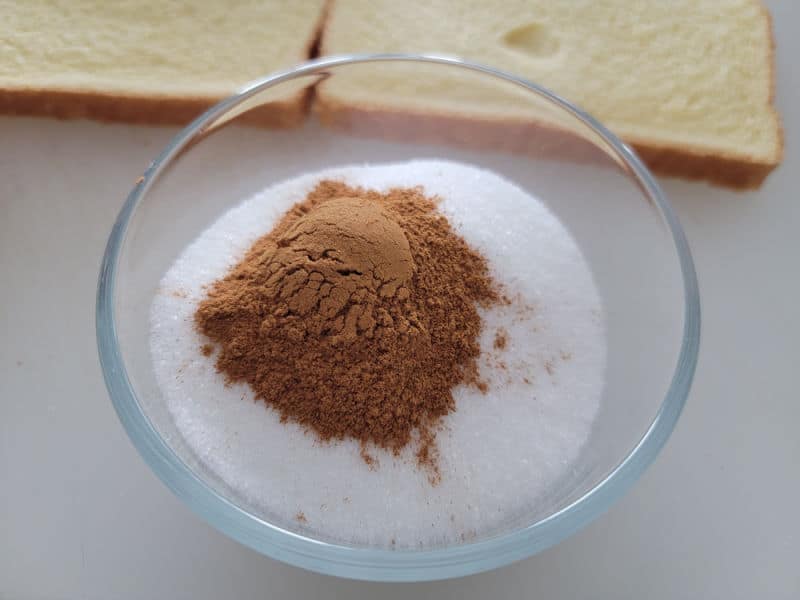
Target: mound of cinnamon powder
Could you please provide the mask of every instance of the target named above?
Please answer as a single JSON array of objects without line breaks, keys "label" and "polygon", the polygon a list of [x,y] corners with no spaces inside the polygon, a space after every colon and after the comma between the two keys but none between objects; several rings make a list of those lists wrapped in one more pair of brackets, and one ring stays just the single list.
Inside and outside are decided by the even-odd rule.
[{"label": "mound of cinnamon powder", "polygon": [[260,400],[279,411],[282,421],[295,421],[324,440],[352,438],[360,442],[365,461],[374,462],[365,450],[371,443],[397,453],[413,441],[418,464],[429,471],[432,483],[439,479],[435,437],[440,418],[455,408],[451,389],[460,383],[482,386],[477,377],[478,337],[482,323],[476,307],[499,301],[484,258],[469,247],[437,210],[435,198],[426,197],[420,188],[397,188],[384,193],[352,187],[337,181],[322,181],[302,203],[296,204],[268,234],[256,241],[241,261],[223,278],[213,284],[195,314],[196,327],[218,347],[216,366],[229,382],[247,382]]}]

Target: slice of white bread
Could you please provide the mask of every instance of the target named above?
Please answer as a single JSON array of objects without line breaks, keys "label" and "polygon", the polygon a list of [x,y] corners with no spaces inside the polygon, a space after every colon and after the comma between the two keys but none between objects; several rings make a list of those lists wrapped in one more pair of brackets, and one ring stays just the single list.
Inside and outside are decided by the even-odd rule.
[{"label": "slice of white bread", "polygon": [[[782,129],[773,105],[774,77],[773,41],[769,14],[757,0],[460,0],[431,0],[409,3],[392,0],[333,0],[323,33],[320,53],[383,52],[428,52],[456,55],[494,66],[540,83],[588,111],[633,146],[656,173],[704,180],[736,188],[756,188],[782,159]],[[478,134],[505,140],[523,109],[503,95],[494,98],[487,87],[475,99],[441,92],[458,86],[456,69],[429,70],[421,79],[397,76],[403,70],[374,68],[365,77],[333,77],[318,87],[316,103],[323,122],[347,127],[357,120],[375,122],[385,132],[392,127],[404,128],[407,134],[418,123],[428,129],[434,127],[454,138]],[[493,126],[489,113],[505,122],[505,132]],[[474,132],[457,132],[471,123]]]},{"label": "slice of white bread", "polygon": [[[325,0],[111,0],[26,0],[22,2],[0,2],[3,25],[0,41],[0,113],[46,115],[150,123],[186,123],[216,102],[232,93],[249,81],[308,59],[323,17]],[[307,113],[307,92],[295,92],[253,112],[254,121],[273,126],[291,126],[300,123]]]}]

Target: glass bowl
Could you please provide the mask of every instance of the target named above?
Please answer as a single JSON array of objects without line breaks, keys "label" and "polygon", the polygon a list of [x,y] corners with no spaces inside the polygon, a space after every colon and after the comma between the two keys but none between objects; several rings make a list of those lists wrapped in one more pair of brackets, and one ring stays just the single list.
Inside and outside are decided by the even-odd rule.
[{"label": "glass bowl", "polygon": [[[213,107],[178,134],[136,182],[111,231],[99,277],[96,322],[100,360],[111,399],[131,439],[150,467],[189,507],[228,536],[275,559],[325,574],[373,580],[430,580],[476,573],[523,559],[564,539],[602,513],[633,484],[665,444],[683,408],[694,372],[699,344],[700,314],[696,276],[685,236],[664,194],[635,153],[588,114],[539,85],[489,67],[438,56],[376,55],[324,58],[263,78]],[[192,454],[175,425],[156,382],[148,346],[148,310],[162,276],[184,247],[229,208],[267,185],[309,171],[344,164],[392,161],[429,156],[469,163],[495,171],[541,199],[573,235],[588,262],[603,301],[608,340],[606,374],[600,409],[589,437],[574,466],[526,516],[505,528],[455,545],[414,550],[361,547],[311,537],[289,522],[277,522],[247,503]],[[333,115],[314,109],[303,127],[275,130],[236,126],[275,108],[275,103],[317,85],[325,87],[338,81],[365,95],[364,109]],[[413,94],[415,105],[382,112],[369,110],[369,91],[377,85],[394,86],[398,96]],[[452,106],[468,113],[454,118]]]}]

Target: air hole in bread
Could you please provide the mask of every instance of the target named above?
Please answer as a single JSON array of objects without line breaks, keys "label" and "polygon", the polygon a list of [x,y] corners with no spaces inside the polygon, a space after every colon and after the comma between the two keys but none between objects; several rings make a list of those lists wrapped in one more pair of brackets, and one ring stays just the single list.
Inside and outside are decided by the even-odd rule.
[{"label": "air hole in bread", "polygon": [[560,45],[558,38],[553,34],[549,27],[541,23],[533,22],[515,28],[507,32],[502,39],[503,43],[510,48],[535,57],[548,57],[557,53],[559,49]]}]

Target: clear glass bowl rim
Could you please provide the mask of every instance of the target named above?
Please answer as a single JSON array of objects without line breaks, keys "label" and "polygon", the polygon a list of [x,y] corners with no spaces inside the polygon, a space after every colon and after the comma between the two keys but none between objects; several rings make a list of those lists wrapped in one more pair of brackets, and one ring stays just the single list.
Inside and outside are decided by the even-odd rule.
[{"label": "clear glass bowl rim", "polygon": [[[99,357],[106,385],[117,413],[132,442],[156,475],[199,516],[232,538],[272,558],[319,573],[376,581],[423,581],[462,576],[495,568],[526,558],[561,541],[601,514],[629,489],[658,454],[674,428],[686,400],[696,366],[700,335],[700,301],[695,269],[686,238],[674,212],[654,178],[633,151],[593,117],[542,86],[494,68],[447,56],[402,54],[336,55],[311,61],[257,80],[205,112],[177,135],[146,170],[125,201],[110,234],[101,266],[97,289],[96,330]],[[613,471],[580,498],[554,514],[521,529],[489,539],[451,547],[420,550],[391,550],[353,547],[324,542],[286,530],[251,515],[211,489],[192,472],[158,434],[139,405],[122,359],[115,326],[114,294],[117,264],[130,217],[153,183],[186,146],[202,137],[211,124],[256,94],[281,82],[347,64],[395,61],[449,65],[498,78],[525,88],[576,117],[598,134],[627,166],[647,198],[652,201],[672,236],[683,279],[684,295],[684,328],[679,355],[668,391],[653,421],[638,442]]]}]

